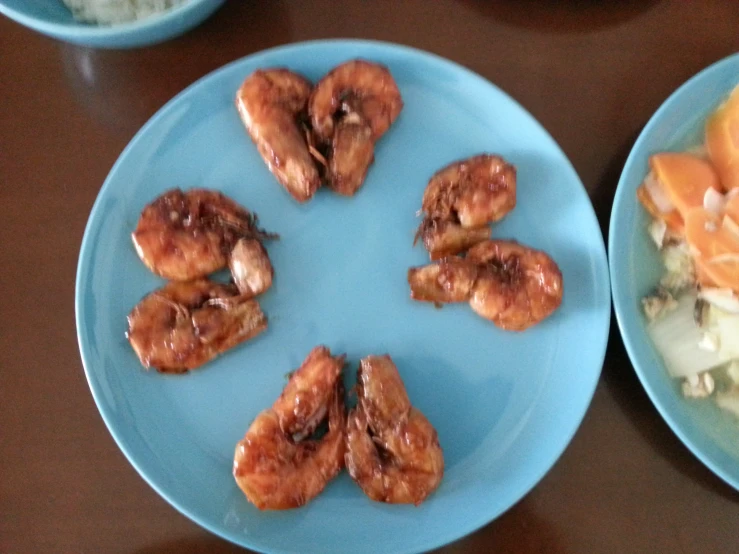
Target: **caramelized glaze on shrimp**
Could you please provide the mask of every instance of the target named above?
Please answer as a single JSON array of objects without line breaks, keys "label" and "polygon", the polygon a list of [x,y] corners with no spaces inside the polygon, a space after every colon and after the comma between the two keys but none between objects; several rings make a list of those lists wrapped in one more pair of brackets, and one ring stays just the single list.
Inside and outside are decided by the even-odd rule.
[{"label": "caramelized glaze on shrimp", "polygon": [[309,111],[314,131],[322,141],[328,141],[333,135],[336,122],[335,118],[342,110],[358,114],[371,131],[373,140],[378,140],[388,129],[398,116],[404,105],[396,83],[387,67],[376,63],[358,59],[346,62],[336,67],[320,80],[310,98]]},{"label": "caramelized glaze on shrimp", "polygon": [[184,281],[203,277],[226,266],[231,252],[237,241],[242,238],[261,239],[277,237],[258,228],[258,217],[218,191],[204,189],[192,189],[185,191],[174,189],[164,193],[144,208],[132,237],[137,253],[145,265],[156,274],[171,280]]},{"label": "caramelized glaze on shrimp", "polygon": [[472,247],[464,258],[453,256],[445,258],[435,264],[409,269],[408,277],[412,298],[416,300],[443,303],[469,301],[471,308],[479,315],[491,321],[501,328],[514,331],[522,331],[550,316],[561,304],[563,292],[562,275],[556,263],[545,253],[522,245],[514,241],[488,240]]},{"label": "caramelized glaze on shrimp", "polygon": [[127,338],[145,368],[153,367],[161,372],[182,373],[200,366],[233,347],[257,335],[267,328],[267,320],[258,303],[240,296],[235,286],[216,283],[203,279],[187,282],[172,282],[145,297],[133,310],[128,317],[128,327]]},{"label": "caramelized glaze on shrimp", "polygon": [[426,218],[420,225],[416,235],[416,239],[421,238],[432,260],[437,260],[463,252],[478,243],[489,239],[491,235],[491,229],[487,225],[468,229],[453,221],[436,218]]},{"label": "caramelized glaze on shrimp", "polygon": [[346,466],[352,478],[372,500],[383,502],[420,504],[439,486],[444,472],[443,453],[438,441],[437,432],[420,411],[412,406],[397,368],[389,356],[368,356],[360,362],[358,374],[358,404],[348,415]]},{"label": "caramelized glaze on shrimp", "polygon": [[499,156],[485,154],[452,163],[435,173],[427,185],[422,202],[422,211],[426,215],[415,237],[422,239],[433,260],[462,252],[474,244],[490,237],[489,223],[500,220],[516,206],[516,169]]},{"label": "caramelized glaze on shrimp", "polygon": [[[340,377],[345,356],[333,357],[326,347],[316,347],[292,375],[282,394],[272,407],[260,413],[249,428],[245,436],[236,446],[233,470],[235,480],[250,502],[260,509],[287,509],[302,506],[321,493],[327,484],[342,469],[344,461],[346,417],[343,398],[344,390]],[[307,439],[306,438],[328,413],[328,432],[319,439]]]},{"label": "caramelized glaze on shrimp", "polygon": [[400,92],[389,70],[383,65],[362,60],[352,60],[339,65],[319,81],[311,96],[308,108],[314,133],[320,142],[331,145],[326,177],[333,190],[344,195],[353,195],[362,185],[369,167],[374,159],[374,144],[388,129],[400,114],[403,104]]},{"label": "caramelized glaze on shrimp", "polygon": [[311,199],[320,185],[320,175],[309,150],[305,129],[301,121],[304,117],[312,86],[307,79],[285,68],[259,69],[247,77],[237,92],[236,105],[241,118],[249,134],[269,169],[297,202],[304,202]]},{"label": "caramelized glaze on shrimp", "polygon": [[468,251],[466,259],[479,264],[480,272],[470,300],[470,306],[475,312],[504,329],[516,331],[522,331],[551,315],[561,303],[563,292],[562,275],[556,263],[544,252],[529,248],[512,241],[493,240],[480,243]]},{"label": "caramelized glaze on shrimp", "polygon": [[414,300],[425,301],[437,303],[452,303],[469,301],[471,295],[479,275],[479,268],[477,264],[456,256],[450,256],[436,263],[416,268],[411,268],[408,273],[408,280],[411,290],[411,295]]}]

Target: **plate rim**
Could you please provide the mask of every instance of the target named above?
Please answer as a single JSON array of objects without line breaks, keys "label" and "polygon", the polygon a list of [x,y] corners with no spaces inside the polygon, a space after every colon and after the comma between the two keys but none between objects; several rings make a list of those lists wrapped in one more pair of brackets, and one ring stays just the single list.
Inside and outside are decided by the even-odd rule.
[{"label": "plate rim", "polygon": [[200,9],[209,9],[212,5],[214,9],[220,6],[225,0],[202,0],[187,2],[169,9],[165,12],[139,20],[121,23],[110,26],[95,24],[86,24],[82,22],[60,23],[31,16],[6,4],[3,0],[0,0],[0,13],[19,24],[43,34],[79,39],[117,39],[132,33],[146,32],[166,27],[180,19],[189,17]]},{"label": "plate rim", "polygon": [[[673,103],[682,96],[689,92],[708,76],[720,71],[726,66],[739,63],[739,53],[734,53],[709,64],[686,80],[669,94],[652,115],[634,143],[623,167],[617,186],[610,217],[608,243],[608,260],[614,311],[621,336],[632,366],[651,402],[667,425],[689,451],[714,474],[734,488],[739,490],[739,464],[733,469],[726,467],[697,443],[701,440],[708,440],[708,438],[684,428],[668,408],[663,404],[657,391],[649,380],[649,371],[643,368],[650,365],[639,358],[637,343],[644,343],[645,333],[632,333],[627,322],[627,306],[630,299],[627,293],[627,286],[619,275],[620,262],[616,262],[616,254],[630,251],[616,228],[617,214],[628,208],[628,201],[636,199],[627,197],[629,184],[627,175],[640,158],[643,145]],[[667,371],[662,361],[662,371]]]},{"label": "plate rim", "polygon": [[[396,554],[410,554],[444,546],[460,540],[499,518],[522,500],[552,470],[574,438],[590,408],[602,371],[610,335],[612,302],[611,279],[604,236],[590,196],[572,162],[558,143],[537,118],[515,99],[493,82],[461,64],[443,56],[415,47],[386,41],[351,38],[332,38],[300,41],[264,49],[235,59],[207,73],[176,94],[155,112],[129,141],[116,160],[105,179],[90,210],[80,247],[75,284],[75,314],[77,338],[86,379],[97,408],[110,434],[128,462],[152,489],[169,504],[197,525],[222,538],[242,547],[259,550],[256,546],[247,543],[225,529],[210,525],[197,514],[187,509],[149,478],[132,459],[130,453],[123,443],[105,408],[101,407],[100,393],[93,385],[91,363],[86,357],[82,339],[82,329],[88,325],[80,317],[82,278],[89,265],[83,253],[90,249],[91,230],[105,192],[136,143],[184,96],[247,60],[300,51],[305,48],[318,47],[336,48],[346,45],[399,52],[412,58],[421,57],[445,66],[496,91],[528,117],[542,135],[549,138],[576,180],[586,202],[586,209],[583,214],[594,228],[593,248],[589,250],[593,256],[595,273],[600,274],[601,280],[594,280],[593,290],[603,324],[595,352],[600,352],[589,382],[584,383],[582,398],[583,405],[578,416],[571,419],[571,429],[562,434],[563,440],[554,451],[554,455],[517,492],[508,506],[492,517],[487,514],[473,520],[452,538],[435,541],[403,550],[392,550]],[[286,551],[271,547],[269,553],[281,554]]]}]

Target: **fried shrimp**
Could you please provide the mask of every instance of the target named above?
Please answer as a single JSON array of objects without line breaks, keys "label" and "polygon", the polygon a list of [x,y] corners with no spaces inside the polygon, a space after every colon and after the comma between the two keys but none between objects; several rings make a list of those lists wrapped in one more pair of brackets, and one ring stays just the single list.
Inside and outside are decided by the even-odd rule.
[{"label": "fried shrimp", "polygon": [[[328,482],[338,474],[344,463],[346,417],[343,398],[344,388],[340,378],[345,356],[333,357],[326,347],[316,347],[301,365],[291,376],[281,395],[272,407],[259,414],[235,449],[233,472],[235,480],[250,502],[260,509],[287,509],[302,506],[322,492]],[[327,415],[328,431],[320,438],[312,439],[306,438]]]},{"label": "fried shrimp", "polygon": [[292,375],[279,398],[274,402],[273,409],[279,416],[281,430],[299,440],[313,433],[320,423],[325,417],[330,397],[334,392],[334,387],[342,371],[345,361],[345,355],[333,357],[330,351],[326,346],[318,346],[312,350],[302,364]]},{"label": "fried shrimp", "polygon": [[203,279],[186,282],[172,282],[145,297],[133,310],[128,317],[128,327],[127,338],[144,367],[167,373],[182,373],[200,366],[240,343],[252,338],[266,329],[267,320],[258,303],[240,296],[235,286],[219,284]]},{"label": "fried shrimp", "polygon": [[389,355],[365,357],[360,363],[358,374],[358,404],[348,415],[347,436],[346,466],[352,478],[372,500],[383,502],[421,504],[439,485],[444,473],[444,460],[436,431],[423,414],[411,405],[405,387],[396,367]]},{"label": "fried shrimp", "polygon": [[164,193],[144,208],[132,237],[137,253],[145,265],[153,272],[167,279],[182,281],[203,277],[226,266],[231,252],[238,240],[243,238],[254,239],[276,238],[276,236],[259,229],[257,216],[251,213],[226,196],[216,191],[204,189],[192,189],[185,191],[174,189]]},{"label": "fried shrimp", "polygon": [[475,312],[504,329],[516,331],[522,331],[551,315],[561,303],[563,292],[562,275],[557,265],[546,253],[529,248],[512,241],[501,241],[497,240],[480,243],[468,251],[466,259],[479,264],[481,270],[470,300],[470,306]]},{"label": "fried shrimp", "polygon": [[269,169],[297,202],[305,202],[311,199],[320,185],[320,175],[310,152],[302,119],[306,118],[306,109],[312,88],[311,83],[303,77],[285,68],[273,68],[256,71],[246,78],[236,94],[236,105],[241,118],[249,134]]},{"label": "fried shrimp", "polygon": [[478,243],[489,239],[492,233],[488,225],[467,229],[454,221],[430,218],[426,218],[420,225],[416,235],[416,239],[421,238],[432,260],[436,260],[463,252]]},{"label": "fried shrimp", "polygon": [[372,132],[372,139],[376,141],[385,133],[398,116],[403,106],[402,99],[396,83],[390,72],[384,65],[358,59],[346,62],[336,67],[320,80],[310,98],[309,111],[314,131],[325,142],[333,136],[336,116],[342,117],[340,112],[348,109],[350,113],[357,113]]},{"label": "fried shrimp", "polygon": [[311,95],[308,108],[313,131],[319,141],[330,146],[326,179],[331,188],[340,194],[351,196],[362,186],[369,167],[374,159],[374,144],[388,129],[397,118],[403,106],[400,92],[389,70],[384,65],[362,60],[352,60],[339,65],[319,81]]},{"label": "fried shrimp", "polygon": [[327,177],[329,185],[335,192],[345,196],[352,196],[362,185],[370,166],[374,159],[374,142],[371,137],[371,128],[363,123],[355,114],[349,114],[336,127],[331,144],[327,170]]},{"label": "fried shrimp", "polygon": [[422,202],[422,211],[425,217],[417,232],[416,239],[422,239],[433,260],[462,252],[476,243],[490,238],[489,223],[499,221],[516,206],[516,169],[499,156],[483,154],[450,164],[433,175],[426,188]]},{"label": "fried shrimp", "polygon": [[469,301],[471,308],[478,314],[506,330],[522,331],[538,323],[552,314],[561,304],[563,293],[562,275],[556,263],[544,252],[527,247],[513,241],[489,240],[471,247],[465,258],[453,256],[445,258],[434,264],[410,269],[407,275],[412,298],[416,300],[443,303]]},{"label": "fried shrimp", "polygon": [[479,274],[479,269],[477,264],[456,256],[451,256],[441,260],[437,263],[410,269],[408,273],[408,280],[411,290],[411,295],[414,300],[425,301],[437,303],[452,303],[469,301],[471,295]]}]

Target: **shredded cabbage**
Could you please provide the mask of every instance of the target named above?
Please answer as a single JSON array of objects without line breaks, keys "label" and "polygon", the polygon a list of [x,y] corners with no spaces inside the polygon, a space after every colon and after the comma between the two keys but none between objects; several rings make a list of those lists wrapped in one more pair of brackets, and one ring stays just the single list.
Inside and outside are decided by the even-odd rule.
[{"label": "shredded cabbage", "polygon": [[687,293],[678,298],[676,307],[651,323],[647,328],[648,333],[655,346],[662,356],[670,376],[674,378],[686,378],[697,375],[721,365],[722,361],[717,350],[712,352],[701,348],[700,344],[703,337],[703,330],[696,325],[693,317],[696,299],[695,294]]},{"label": "shredded cabbage", "polygon": [[718,337],[718,352],[719,359],[723,362],[727,362],[733,360],[739,360],[739,314],[730,313],[720,309],[714,305],[711,305],[708,311],[708,329]]}]

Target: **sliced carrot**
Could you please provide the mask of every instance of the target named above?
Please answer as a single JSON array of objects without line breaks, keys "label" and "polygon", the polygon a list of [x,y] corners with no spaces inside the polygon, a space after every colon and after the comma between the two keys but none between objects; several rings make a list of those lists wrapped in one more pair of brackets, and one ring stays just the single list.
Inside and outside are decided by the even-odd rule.
[{"label": "sliced carrot", "polygon": [[699,284],[703,287],[715,287],[716,285],[709,275],[704,266],[704,262],[700,259],[694,259],[696,279]]},{"label": "sliced carrot", "polygon": [[687,242],[692,249],[697,252],[696,261],[696,266],[705,272],[706,276],[718,286],[739,290],[739,237],[730,230],[722,225],[722,217],[699,207],[689,211],[685,219],[685,233]]},{"label": "sliced carrot", "polygon": [[730,189],[739,187],[739,85],[733,91],[725,103],[720,106],[707,120],[705,129],[706,145],[710,158],[716,169],[725,188]]},{"label": "sliced carrot", "polygon": [[643,184],[637,188],[637,197],[643,206],[652,217],[663,220],[669,229],[677,233],[682,234],[684,230],[684,224],[682,218],[676,209],[668,213],[661,213],[654,203],[649,193]]},{"label": "sliced carrot", "polygon": [[712,187],[720,192],[723,191],[716,172],[710,163],[693,155],[684,153],[661,153],[650,156],[650,164],[657,178],[663,186],[673,204],[684,219],[688,211],[696,207],[702,206],[705,193],[708,188]]},{"label": "sliced carrot", "polygon": [[733,219],[736,224],[739,225],[739,194],[728,200],[724,207],[724,213]]}]

